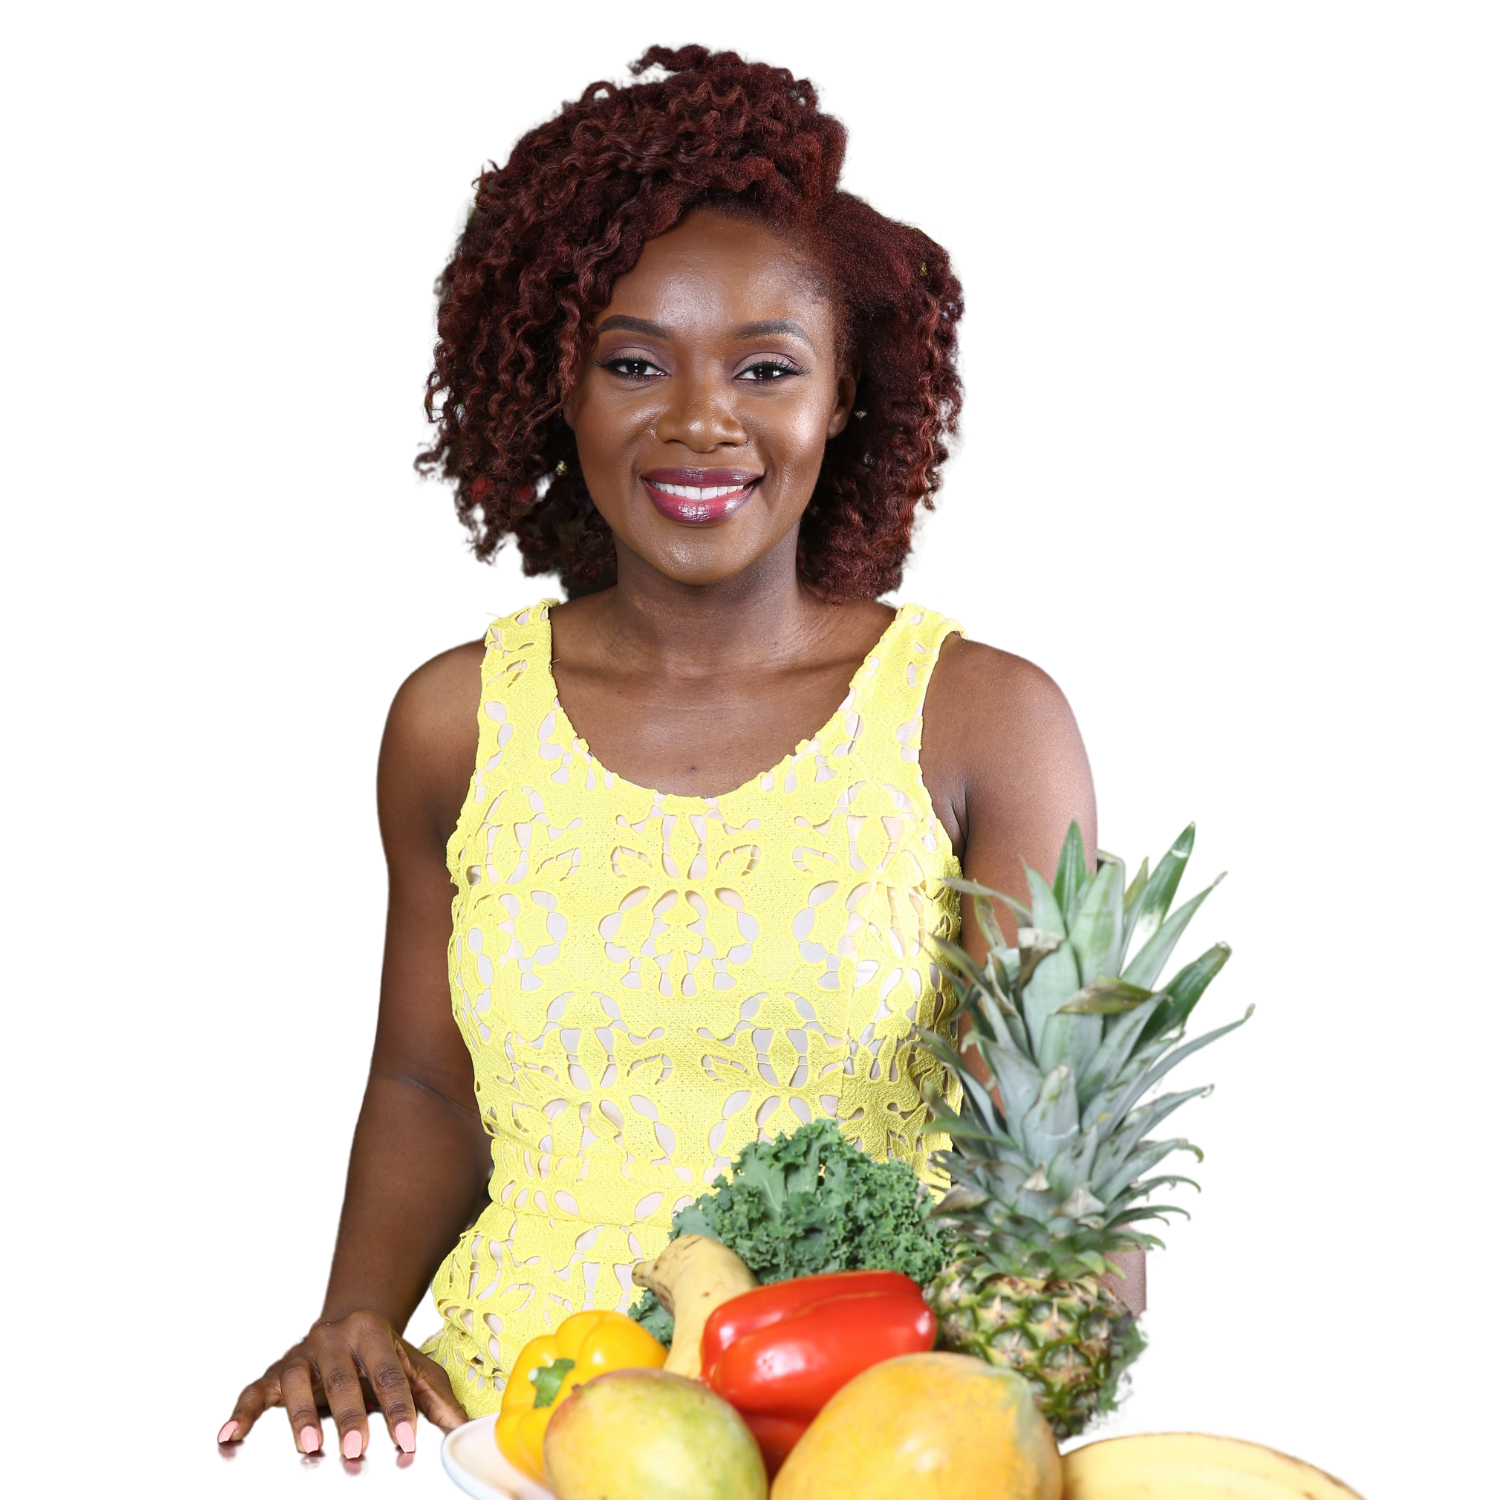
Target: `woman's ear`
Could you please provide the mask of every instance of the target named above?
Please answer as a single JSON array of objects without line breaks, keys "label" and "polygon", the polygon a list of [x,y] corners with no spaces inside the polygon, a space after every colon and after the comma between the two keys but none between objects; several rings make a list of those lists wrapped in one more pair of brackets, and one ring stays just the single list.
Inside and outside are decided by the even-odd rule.
[{"label": "woman's ear", "polygon": [[856,356],[840,375],[837,384],[836,404],[830,416],[826,438],[832,439],[841,433],[847,425],[854,408],[858,385],[862,370],[862,363]]}]

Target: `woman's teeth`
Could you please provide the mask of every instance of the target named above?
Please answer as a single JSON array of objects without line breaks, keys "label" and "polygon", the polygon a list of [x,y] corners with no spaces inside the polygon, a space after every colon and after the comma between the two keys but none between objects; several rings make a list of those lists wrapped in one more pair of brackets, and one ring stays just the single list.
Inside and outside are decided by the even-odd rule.
[{"label": "woman's teeth", "polygon": [[752,481],[728,485],[699,487],[650,481],[654,488],[665,494],[694,501],[705,501],[736,494],[747,488]]}]

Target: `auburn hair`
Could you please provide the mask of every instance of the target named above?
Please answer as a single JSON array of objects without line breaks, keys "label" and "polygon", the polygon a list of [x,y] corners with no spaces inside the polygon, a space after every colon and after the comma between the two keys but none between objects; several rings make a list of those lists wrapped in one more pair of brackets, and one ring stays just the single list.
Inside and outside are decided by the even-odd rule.
[{"label": "auburn hair", "polygon": [[456,506],[482,559],[514,535],[527,574],[557,574],[570,597],[611,585],[616,567],[613,534],[588,495],[562,404],[592,340],[592,320],[609,302],[615,281],[635,266],[646,243],[701,206],[755,218],[789,235],[816,263],[835,308],[843,343],[861,362],[854,420],[827,444],[820,475],[800,527],[797,566],[804,583],[831,602],[876,597],[899,584],[918,505],[931,509],[962,402],[955,347],[963,294],[943,248],[914,227],[892,221],[837,186],[847,139],[842,123],[819,110],[816,90],[787,71],[701,47],[656,47],[630,65],[636,78],[657,67],[665,74],[623,87],[601,81],[520,139],[503,168],[492,163],[478,176],[475,204],[439,284],[438,336],[424,404],[436,438],[416,464],[454,481]]}]

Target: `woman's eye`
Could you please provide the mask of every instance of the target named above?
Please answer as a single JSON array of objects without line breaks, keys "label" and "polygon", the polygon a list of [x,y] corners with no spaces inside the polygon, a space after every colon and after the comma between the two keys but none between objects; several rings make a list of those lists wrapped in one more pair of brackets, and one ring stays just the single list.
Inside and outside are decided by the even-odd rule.
[{"label": "woman's eye", "polygon": [[605,368],[631,379],[643,379],[662,372],[657,367],[642,357],[627,356],[607,361]]},{"label": "woman's eye", "polygon": [[750,380],[754,382],[772,382],[799,373],[797,367],[788,361],[770,360],[761,360],[741,371],[738,378]]}]

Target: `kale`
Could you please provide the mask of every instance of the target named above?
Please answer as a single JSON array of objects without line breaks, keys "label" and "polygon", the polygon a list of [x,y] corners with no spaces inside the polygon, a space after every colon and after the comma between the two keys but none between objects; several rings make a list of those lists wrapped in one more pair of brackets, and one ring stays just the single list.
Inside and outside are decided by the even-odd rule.
[{"label": "kale", "polygon": [[660,1303],[653,1291],[648,1288],[642,1294],[639,1300],[628,1308],[629,1316],[637,1321],[663,1345],[670,1347],[673,1336],[674,1318]]},{"label": "kale", "polygon": [[[901,1160],[876,1161],[846,1140],[832,1120],[809,1124],[769,1142],[751,1142],[735,1160],[730,1177],[718,1176],[712,1189],[674,1215],[671,1236],[698,1234],[721,1241],[740,1256],[761,1283],[841,1270],[882,1269],[900,1271],[923,1285],[932,1280],[946,1260],[946,1245],[932,1221],[932,1196],[909,1165]],[[670,1328],[670,1317],[649,1292],[629,1312],[659,1338]]]}]

